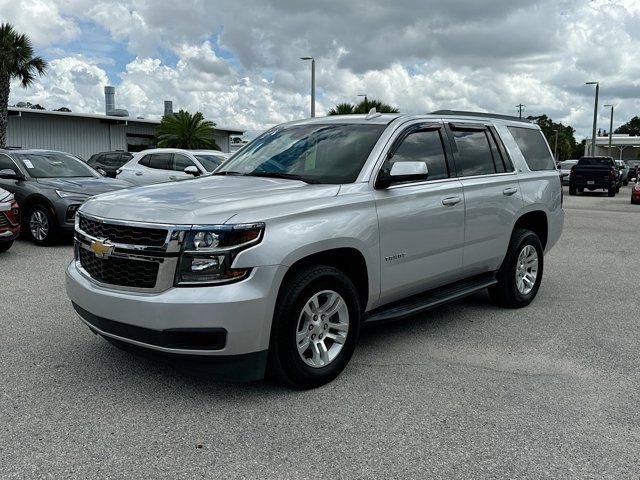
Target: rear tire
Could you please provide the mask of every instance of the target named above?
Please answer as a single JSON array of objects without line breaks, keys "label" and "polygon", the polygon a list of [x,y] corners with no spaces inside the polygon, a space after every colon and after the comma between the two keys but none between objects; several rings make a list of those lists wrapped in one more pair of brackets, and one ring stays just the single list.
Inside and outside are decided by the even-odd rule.
[{"label": "rear tire", "polygon": [[[321,265],[312,265],[301,269],[288,276],[281,288],[274,315],[270,341],[268,371],[269,376],[294,388],[303,389],[315,388],[329,382],[339,375],[351,358],[359,336],[362,314],[358,293],[350,279],[338,269]],[[339,309],[332,313],[333,305],[340,305]],[[322,313],[326,311],[326,319]]]},{"label": "rear tire", "polygon": [[1,242],[0,243],[0,253],[6,252],[13,244],[14,243],[12,239],[11,241]]},{"label": "rear tire", "polygon": [[530,304],[536,296],[539,289],[543,274],[543,248],[539,238],[533,231],[525,229],[515,229],[512,234],[507,253],[502,265],[496,276],[498,283],[489,288],[489,295],[494,304],[509,308],[521,308]]},{"label": "rear tire", "polygon": [[574,186],[570,186],[569,189],[569,195],[576,195],[576,187]]},{"label": "rear tire", "polygon": [[616,186],[615,192],[616,194],[620,192],[620,186]]},{"label": "rear tire", "polygon": [[608,196],[611,197],[615,197],[616,191],[615,187],[613,187],[608,189]]}]

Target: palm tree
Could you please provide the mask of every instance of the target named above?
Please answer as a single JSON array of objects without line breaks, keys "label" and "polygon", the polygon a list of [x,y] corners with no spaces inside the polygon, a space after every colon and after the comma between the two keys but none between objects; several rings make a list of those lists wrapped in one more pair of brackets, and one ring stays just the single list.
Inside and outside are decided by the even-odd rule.
[{"label": "palm tree", "polygon": [[17,80],[24,89],[34,82],[37,74],[41,76],[46,72],[47,62],[39,56],[35,57],[31,40],[24,34],[18,33],[9,23],[1,23],[0,28],[0,148],[4,148],[6,144],[6,138],[8,118],[8,104],[11,80]]},{"label": "palm tree", "polygon": [[390,105],[377,100],[370,100],[366,99],[356,105],[353,105],[349,103],[341,103],[337,105],[328,112],[328,115],[364,114],[368,113],[371,109],[375,107],[377,112],[382,113],[398,113],[399,109]]},{"label": "palm tree", "polygon": [[358,104],[354,109],[354,113],[366,114],[373,108],[375,107],[378,113],[398,113],[399,109],[383,102],[374,99],[370,100],[365,99]]},{"label": "palm tree", "polygon": [[349,103],[341,103],[332,108],[328,113],[328,115],[340,115],[353,114],[354,112],[355,106]]},{"label": "palm tree", "polygon": [[193,115],[186,111],[182,110],[178,112],[164,117],[156,129],[157,147],[183,148],[186,149],[201,149],[201,148],[221,150],[213,138],[215,123],[213,122],[204,120],[202,113],[197,112]]}]

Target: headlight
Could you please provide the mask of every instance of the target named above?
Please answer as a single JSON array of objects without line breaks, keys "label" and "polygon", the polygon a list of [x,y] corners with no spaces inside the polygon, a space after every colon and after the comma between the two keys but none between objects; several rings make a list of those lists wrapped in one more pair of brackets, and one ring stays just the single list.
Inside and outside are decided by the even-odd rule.
[{"label": "headlight", "polygon": [[82,200],[88,199],[91,195],[81,193],[73,192],[69,192],[60,190],[56,190],[57,195],[61,198],[71,198],[75,199]]},{"label": "headlight", "polygon": [[247,248],[259,243],[262,239],[265,226],[262,222],[253,224],[233,225],[225,225],[213,227],[195,227],[187,233],[175,280],[175,286],[192,286],[213,285],[238,281],[247,277],[251,269],[234,269],[230,267],[238,253]]}]

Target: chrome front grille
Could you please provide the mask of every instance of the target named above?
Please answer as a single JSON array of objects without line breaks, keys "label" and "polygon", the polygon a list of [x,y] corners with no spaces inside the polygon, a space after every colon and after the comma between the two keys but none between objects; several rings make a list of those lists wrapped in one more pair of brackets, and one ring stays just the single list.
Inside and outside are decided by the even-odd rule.
[{"label": "chrome front grille", "polygon": [[155,228],[143,228],[126,225],[119,225],[106,223],[81,216],[79,223],[80,230],[93,237],[100,239],[107,239],[114,243],[128,244],[132,245],[162,247],[165,243],[167,238],[168,230]]},{"label": "chrome front grille", "polygon": [[132,291],[149,292],[158,292],[166,290],[172,286],[184,236],[184,231],[191,227],[173,226],[105,219],[84,214],[80,212],[77,219],[75,237],[75,252],[76,266],[82,274],[103,287]]}]

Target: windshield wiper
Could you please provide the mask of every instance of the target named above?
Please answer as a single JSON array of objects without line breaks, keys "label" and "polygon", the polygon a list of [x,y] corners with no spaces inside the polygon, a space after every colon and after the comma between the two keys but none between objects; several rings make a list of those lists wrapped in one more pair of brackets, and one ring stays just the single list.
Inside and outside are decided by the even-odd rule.
[{"label": "windshield wiper", "polygon": [[243,175],[249,176],[275,178],[289,179],[302,181],[308,184],[318,184],[322,183],[318,180],[306,177],[296,174],[281,172],[250,172]]}]

